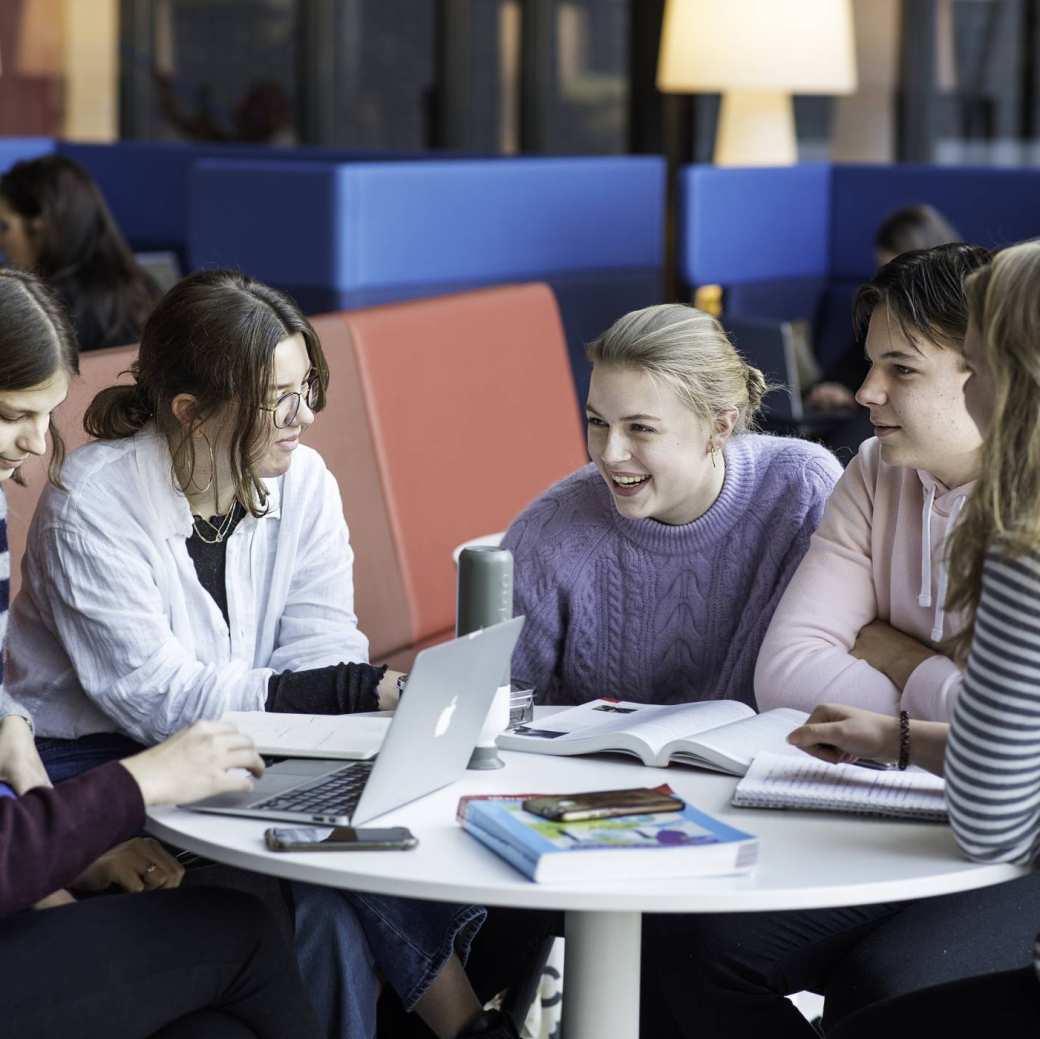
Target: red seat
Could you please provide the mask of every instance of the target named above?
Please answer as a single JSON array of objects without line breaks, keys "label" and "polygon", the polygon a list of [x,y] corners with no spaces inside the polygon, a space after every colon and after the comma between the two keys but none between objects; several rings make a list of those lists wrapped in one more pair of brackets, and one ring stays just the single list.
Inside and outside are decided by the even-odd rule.
[{"label": "red seat", "polygon": [[451,636],[454,628],[455,573],[451,549],[471,537],[504,529],[527,502],[586,461],[581,424],[575,406],[565,340],[553,293],[546,285],[528,283],[330,315],[316,321],[333,373],[329,406],[308,435],[339,480],[355,550],[356,600],[361,626],[372,642],[372,658],[406,666],[418,648]]}]

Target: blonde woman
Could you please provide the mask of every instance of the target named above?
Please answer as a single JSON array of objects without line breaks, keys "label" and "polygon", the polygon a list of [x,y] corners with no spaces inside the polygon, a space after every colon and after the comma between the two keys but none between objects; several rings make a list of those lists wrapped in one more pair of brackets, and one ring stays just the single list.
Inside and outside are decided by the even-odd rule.
[{"label": "blonde woman", "polygon": [[[966,624],[951,642],[952,655],[967,667],[950,724],[909,720],[909,742],[901,743],[899,719],[839,705],[821,705],[790,740],[825,761],[844,756],[875,755],[892,760],[907,759],[946,777],[950,823],[965,854],[980,861],[1036,862],[1040,856],[1040,594],[1040,346],[1040,243],[1029,242],[1004,250],[965,284],[971,316],[964,351],[970,375],[964,387],[965,404],[984,437],[979,480],[949,541],[951,610],[960,610]],[[883,1002],[849,1017],[834,1034],[846,1039],[876,1034],[885,1028],[909,1031],[920,1025],[1021,1034],[1040,1023],[1040,987],[1027,943],[1022,944],[1020,969],[984,974]],[[1022,909],[1040,923],[1038,906],[1023,903]]]},{"label": "blonde woman", "polygon": [[526,509],[508,530],[504,543],[515,555],[515,610],[528,618],[513,660],[513,678],[534,687],[541,702],[574,704],[609,695],[642,702],[668,703],[729,697],[753,704],[752,678],[758,649],[778,599],[807,548],[841,468],[830,452],[812,443],[751,433],[766,386],[763,374],[743,361],[715,319],[689,306],[667,303],[626,314],[588,347],[593,368],[587,402],[587,444],[591,463],[557,484]]}]

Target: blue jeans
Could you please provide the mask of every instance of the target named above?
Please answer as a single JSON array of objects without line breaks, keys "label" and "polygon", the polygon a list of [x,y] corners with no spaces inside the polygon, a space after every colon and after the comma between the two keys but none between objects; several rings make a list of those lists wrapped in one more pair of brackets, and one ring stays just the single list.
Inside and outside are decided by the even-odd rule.
[{"label": "blue jeans", "polygon": [[[293,882],[291,886],[295,907],[295,950],[300,969],[329,1037],[361,1037],[374,1035],[377,988],[376,970],[391,984],[406,1009],[411,1011],[455,951],[465,964],[472,940],[487,914],[479,906],[430,902],[336,890]],[[36,745],[52,782],[57,783],[105,763],[146,749],[124,735],[112,733],[91,735],[75,740],[39,738]]]}]

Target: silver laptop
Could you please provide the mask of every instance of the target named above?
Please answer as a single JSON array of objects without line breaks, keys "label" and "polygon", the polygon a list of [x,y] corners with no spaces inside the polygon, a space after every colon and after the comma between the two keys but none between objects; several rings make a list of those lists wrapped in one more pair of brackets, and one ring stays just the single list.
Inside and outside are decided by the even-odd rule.
[{"label": "silver laptop", "polygon": [[183,806],[196,811],[334,826],[359,825],[457,780],[464,772],[496,693],[509,669],[511,656],[524,620],[520,617],[419,652],[379,754],[371,761],[347,763],[307,759],[288,759],[269,768],[250,792],[223,794]]}]

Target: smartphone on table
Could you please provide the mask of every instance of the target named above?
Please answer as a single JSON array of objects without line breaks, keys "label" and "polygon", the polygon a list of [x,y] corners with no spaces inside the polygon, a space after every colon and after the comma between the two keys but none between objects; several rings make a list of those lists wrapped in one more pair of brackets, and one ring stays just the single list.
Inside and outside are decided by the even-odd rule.
[{"label": "smartphone on table", "polygon": [[684,806],[682,799],[676,797],[668,786],[656,788],[641,788],[606,791],[596,791],[566,795],[536,797],[523,801],[522,808],[526,811],[554,821],[565,822],[608,818],[628,815],[666,813],[680,811]]},{"label": "smartphone on table", "polygon": [[276,827],[265,830],[265,843],[271,851],[340,851],[377,850],[408,850],[417,846],[418,839],[406,827],[371,828],[336,827],[331,829],[326,827],[304,827],[286,828]]}]

